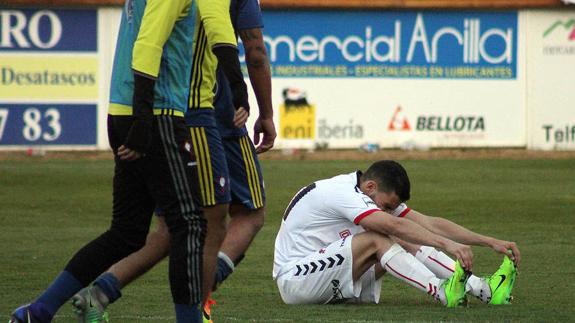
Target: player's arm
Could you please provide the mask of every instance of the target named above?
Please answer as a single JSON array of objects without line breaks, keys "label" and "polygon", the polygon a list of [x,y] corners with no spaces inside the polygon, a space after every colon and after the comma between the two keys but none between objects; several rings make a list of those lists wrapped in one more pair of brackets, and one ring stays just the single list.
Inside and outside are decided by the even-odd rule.
[{"label": "player's arm", "polygon": [[145,154],[151,143],[151,130],[153,123],[153,109],[155,81],[158,75],[164,45],[171,33],[178,18],[190,0],[176,0],[172,1],[156,0],[148,0],[146,6],[132,55],[132,67],[134,74],[133,112],[134,120],[125,143],[118,150],[119,157],[124,160],[136,160]]},{"label": "player's arm", "polygon": [[[245,50],[246,61],[249,77],[258,103],[259,115],[254,126],[254,141],[257,153],[262,153],[272,148],[277,135],[273,121],[273,111],[271,95],[271,72],[266,49],[261,28],[252,28],[250,29],[240,30],[239,34]],[[264,135],[260,145],[260,133]]]},{"label": "player's arm", "polygon": [[433,232],[420,225],[414,221],[406,221],[382,211],[377,211],[363,219],[358,223],[367,230],[378,232],[390,236],[395,236],[405,241],[417,244],[431,246],[445,250],[457,258],[466,269],[471,270],[472,267],[473,255],[470,247],[466,245],[456,242]]},{"label": "player's arm", "polygon": [[249,108],[247,91],[247,87],[243,79],[238,54],[237,43],[234,31],[231,22],[229,12],[230,4],[230,0],[198,0],[198,9],[207,34],[208,42],[212,49],[212,51],[217,58],[219,66],[221,67],[230,85],[232,91],[234,107],[237,109],[243,108],[249,113]]},{"label": "player's arm", "polygon": [[417,223],[432,232],[463,244],[482,246],[489,247],[500,253],[507,255],[518,265],[520,261],[520,252],[515,243],[513,242],[501,240],[488,236],[482,235],[465,228],[447,219],[439,217],[428,216],[414,210],[410,210],[405,216],[405,218]]}]

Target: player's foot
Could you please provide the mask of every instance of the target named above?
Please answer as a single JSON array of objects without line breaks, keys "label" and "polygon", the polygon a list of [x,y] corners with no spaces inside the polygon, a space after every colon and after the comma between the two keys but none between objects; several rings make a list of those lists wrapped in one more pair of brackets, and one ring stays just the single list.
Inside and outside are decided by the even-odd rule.
[{"label": "player's foot", "polygon": [[213,323],[213,321],[211,317],[211,306],[216,304],[216,302],[210,295],[204,305],[203,312],[203,323]]},{"label": "player's foot", "polygon": [[92,285],[83,289],[73,296],[71,302],[74,307],[74,312],[77,314],[79,323],[95,323],[108,322],[108,313],[106,312],[106,308],[109,302],[105,294],[101,291],[99,287]]},{"label": "player's foot", "polygon": [[511,298],[511,293],[517,272],[514,263],[505,255],[503,262],[499,268],[488,280],[489,288],[490,286],[491,296],[489,304],[495,305],[510,304]]},{"label": "player's foot", "polygon": [[464,270],[461,266],[457,260],[455,264],[455,269],[453,275],[441,285],[441,289],[443,289],[445,296],[445,305],[450,308],[467,305],[467,301],[465,292],[465,288],[467,280],[471,274],[471,273]]},{"label": "player's foot", "polygon": [[19,307],[12,313],[10,319],[7,323],[42,323],[41,321],[34,316],[31,312],[29,308],[31,304],[27,304]]}]

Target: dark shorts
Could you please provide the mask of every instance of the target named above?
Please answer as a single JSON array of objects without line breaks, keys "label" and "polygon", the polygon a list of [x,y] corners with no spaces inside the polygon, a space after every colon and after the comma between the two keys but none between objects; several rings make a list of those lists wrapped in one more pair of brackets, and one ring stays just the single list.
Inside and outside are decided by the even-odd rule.
[{"label": "dark shorts", "polygon": [[264,206],[265,202],[265,195],[263,178],[261,169],[254,145],[248,136],[224,138],[223,141],[225,153],[229,170],[231,185],[231,193],[232,203],[242,205],[252,210],[258,209]]},{"label": "dark shorts", "polygon": [[202,202],[202,206],[212,206],[220,204],[225,204],[231,202],[229,169],[221,139],[217,126],[211,124],[210,126],[190,127],[190,131],[194,149],[198,164],[198,172]]}]

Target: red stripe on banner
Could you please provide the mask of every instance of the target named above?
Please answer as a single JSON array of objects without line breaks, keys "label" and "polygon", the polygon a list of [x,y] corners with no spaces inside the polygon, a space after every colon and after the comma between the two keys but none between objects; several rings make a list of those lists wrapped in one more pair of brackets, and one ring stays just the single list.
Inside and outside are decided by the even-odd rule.
[{"label": "red stripe on banner", "polygon": [[440,265],[446,269],[452,272],[454,272],[454,270],[448,267],[437,260],[430,256],[428,256],[428,258]]},{"label": "red stripe on banner", "polygon": [[425,289],[426,288],[423,284],[403,275],[395,270],[387,264],[386,265],[387,267],[393,271],[393,272],[402,277],[421,286],[421,288]]},{"label": "red stripe on banner", "polygon": [[410,208],[406,208],[405,210],[400,213],[399,217],[403,217],[412,210]]},{"label": "red stripe on banner", "polygon": [[361,220],[367,216],[375,212],[380,211],[379,209],[373,209],[366,211],[357,216],[354,220],[354,222],[357,226]]},{"label": "red stripe on banner", "polygon": [[432,296],[434,296],[434,298],[437,294],[437,286],[434,286],[434,292]]},{"label": "red stripe on banner", "polygon": [[426,293],[431,294],[432,292],[432,287],[431,283],[429,283],[428,290],[428,292]]}]

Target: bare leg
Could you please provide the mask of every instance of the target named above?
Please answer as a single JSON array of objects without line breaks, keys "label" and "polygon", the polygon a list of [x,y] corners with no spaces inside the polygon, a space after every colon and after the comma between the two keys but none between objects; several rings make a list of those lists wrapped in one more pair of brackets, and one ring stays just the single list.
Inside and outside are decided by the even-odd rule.
[{"label": "bare leg", "polygon": [[170,235],[167,226],[163,217],[157,217],[158,223],[156,230],[148,234],[145,246],[112,266],[108,271],[116,277],[122,287],[127,285],[148,271],[168,255],[170,248]]},{"label": "bare leg", "polygon": [[365,272],[374,265],[378,264],[384,253],[389,250],[393,243],[387,236],[373,232],[364,232],[353,236],[352,244],[353,264],[353,280],[357,282]]},{"label": "bare leg", "polygon": [[205,302],[214,285],[215,273],[218,252],[226,235],[226,216],[229,204],[221,204],[204,208],[204,215],[207,220],[207,233],[204,246],[203,265],[202,299]]},{"label": "bare leg", "polygon": [[353,264],[352,268],[353,272],[353,280],[358,281],[365,272],[374,265],[379,264],[379,268],[376,267],[376,277],[381,277],[383,269],[395,277],[412,286],[437,298],[441,298],[445,296],[438,294],[441,281],[428,269],[412,255],[408,253],[388,236],[371,231],[367,231],[353,236],[352,244]]},{"label": "bare leg", "polygon": [[229,212],[231,219],[228,224],[228,228],[226,236],[221,248],[221,251],[227,255],[235,264],[240,258],[246,252],[254,238],[263,226],[265,210],[263,207],[256,210],[251,210],[242,205],[232,204],[230,207]]},{"label": "bare leg", "polygon": [[[170,246],[170,236],[167,226],[163,217],[158,217],[158,226],[155,232],[149,234],[145,246],[141,249],[112,266],[109,270],[118,280],[123,287],[142,275],[168,255]],[[217,258],[217,253],[226,233],[226,226],[225,217],[227,212],[228,204],[223,204],[204,208],[204,215],[207,220],[207,234],[204,249],[204,265],[203,269],[204,275],[202,284],[204,299],[205,300],[213,285],[214,275]]]},{"label": "bare leg", "polygon": [[[407,242],[395,237],[391,238],[413,255],[439,278],[444,279],[450,278],[454,271],[455,265],[455,261],[443,252],[432,247],[414,244]],[[466,286],[466,291],[472,295],[476,296],[484,302],[488,302],[490,298],[491,294],[487,280],[474,275],[471,275],[467,281]]]}]

